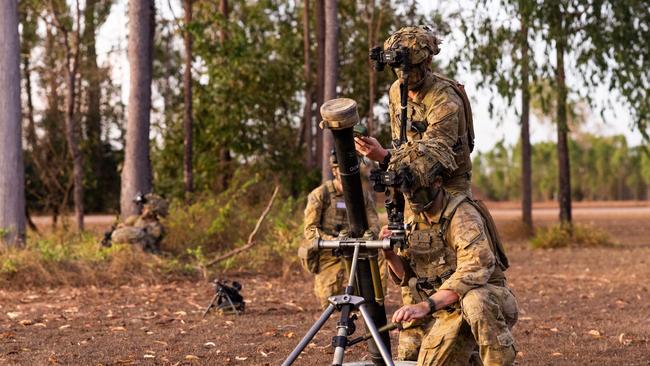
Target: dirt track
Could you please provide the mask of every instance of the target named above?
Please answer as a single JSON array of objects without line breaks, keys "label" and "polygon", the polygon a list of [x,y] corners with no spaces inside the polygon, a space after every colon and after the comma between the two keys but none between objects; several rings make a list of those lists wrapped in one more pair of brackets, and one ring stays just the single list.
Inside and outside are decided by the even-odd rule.
[{"label": "dirt track", "polygon": [[[287,279],[248,273],[229,274],[244,283],[244,296],[249,300],[247,313],[243,316],[201,318],[201,311],[212,295],[210,285],[203,283],[181,283],[110,288],[59,289],[18,292],[0,291],[0,364],[38,365],[45,364],[91,365],[98,364],[137,364],[278,365],[292,349],[318,314],[317,304],[311,293],[312,282],[308,276],[296,271]],[[650,294],[647,282],[650,277],[650,215],[626,208],[606,214],[596,210],[584,215],[578,209],[573,213],[577,222],[589,222],[610,232],[621,245],[613,248],[531,250],[522,242],[512,241],[508,243],[512,266],[507,275],[520,303],[521,313],[515,332],[519,351],[518,364],[526,365],[650,365]],[[329,364],[332,356],[328,345],[333,332],[321,332],[299,361],[299,365]],[[518,219],[509,212],[496,209],[494,215],[505,232]],[[387,309],[391,314],[398,305],[398,288],[390,287]],[[347,356],[347,360],[363,358],[363,347],[356,346]],[[543,226],[555,218],[540,211],[534,218]]]}]

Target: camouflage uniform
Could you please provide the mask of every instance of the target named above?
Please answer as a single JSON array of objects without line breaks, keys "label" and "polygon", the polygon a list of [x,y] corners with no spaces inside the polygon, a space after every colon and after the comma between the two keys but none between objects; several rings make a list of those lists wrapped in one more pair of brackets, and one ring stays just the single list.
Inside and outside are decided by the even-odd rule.
[{"label": "camouflage uniform", "polygon": [[[338,237],[340,232],[348,230],[347,212],[343,198],[343,194],[336,191],[333,181],[331,179],[310,193],[305,211],[304,228],[305,245],[310,245],[317,236],[324,239],[334,239]],[[334,256],[330,250],[320,250],[317,258],[311,258],[312,265],[303,264],[309,271],[315,274],[315,280],[314,291],[324,309],[328,304],[328,297],[343,293],[346,280],[343,259]],[[375,236],[379,233],[378,217],[373,200],[369,194],[365,194],[365,200],[366,214],[368,219],[369,229]],[[307,258],[301,258],[304,264]],[[384,267],[380,262],[380,268]]]},{"label": "camouflage uniform", "polygon": [[[452,290],[460,296],[459,303],[433,313],[435,323],[424,337],[418,359],[418,365],[467,365],[477,345],[484,365],[512,365],[515,357],[514,339],[510,330],[516,321],[518,313],[516,299],[506,285],[506,280],[484,220],[476,206],[463,195],[446,196],[443,210],[427,215],[438,220],[429,220],[421,214],[414,216],[410,223],[409,254],[401,257],[406,269],[405,277],[399,281],[400,285],[407,286],[412,291],[422,292],[416,283],[418,279],[431,285],[433,291]],[[444,235],[440,236],[441,229]]]},{"label": "camouflage uniform", "polygon": [[[445,150],[452,149],[456,165],[443,180],[443,186],[451,194],[462,193],[471,198],[471,163],[470,154],[473,147],[473,127],[471,107],[462,85],[457,82],[430,71],[429,65],[423,65],[429,57],[439,53],[439,41],[427,27],[405,27],[392,35],[384,44],[384,50],[406,45],[409,49],[412,64],[419,63],[425,75],[415,90],[415,98],[409,98],[407,105],[407,141],[423,141]],[[412,328],[401,332],[398,352],[401,360],[415,360],[418,353],[421,336],[431,324],[427,324],[420,328]],[[389,92],[389,111],[393,141],[399,139],[401,102],[400,97],[400,81],[398,78],[392,85]],[[403,304],[410,304],[415,301],[408,291],[403,292]],[[409,218],[412,214],[407,201],[404,218]]]},{"label": "camouflage uniform", "polygon": [[[461,84],[429,70],[429,65],[425,65],[424,77],[417,89],[415,99],[409,98],[407,106],[407,141],[424,140],[432,141],[442,146],[449,147],[454,151],[457,168],[443,178],[443,186],[450,193],[464,193],[470,197],[471,163],[470,154],[473,148],[473,127],[471,107],[468,99]],[[433,55],[437,54],[439,41],[427,27],[407,27],[401,29],[390,37],[384,44],[385,49],[393,48],[399,46],[406,46],[413,54],[410,58],[417,57],[416,61],[423,62],[426,53]],[[393,141],[399,139],[400,127],[400,80],[398,79],[392,85],[389,92],[389,111]]]},{"label": "camouflage uniform", "polygon": [[158,195],[152,194],[145,195],[146,202],[143,206],[141,214],[129,216],[124,222],[118,225],[111,235],[111,242],[116,243],[125,243],[139,245],[144,251],[158,251],[160,242],[164,235],[164,228],[160,221],[160,219],[168,215],[168,203]]},{"label": "camouflage uniform", "polygon": [[[434,323],[424,336],[418,356],[418,365],[468,365],[478,348],[483,365],[512,365],[516,354],[511,329],[517,319],[518,312],[515,297],[507,287],[504,273],[508,263],[493,221],[485,206],[461,193],[450,195],[443,189],[434,188],[437,175],[430,172],[440,170],[436,166],[453,169],[452,155],[442,149],[433,148],[423,142],[410,142],[394,152],[388,170],[397,171],[409,170],[412,184],[404,189],[406,198],[414,200],[414,207],[429,207],[424,211],[412,214],[406,221],[408,229],[408,249],[400,254],[405,270],[404,278],[393,277],[400,285],[409,289],[409,300],[416,304],[440,290],[451,290],[459,296],[459,302],[433,313]],[[433,200],[441,196],[442,203],[439,208],[416,201],[423,198]],[[419,195],[419,191],[434,192],[431,196]]]}]

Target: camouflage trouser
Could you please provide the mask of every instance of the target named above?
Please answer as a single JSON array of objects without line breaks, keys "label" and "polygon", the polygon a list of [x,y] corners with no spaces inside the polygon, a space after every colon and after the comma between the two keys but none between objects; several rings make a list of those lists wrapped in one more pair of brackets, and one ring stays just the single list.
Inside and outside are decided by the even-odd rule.
[{"label": "camouflage trouser", "polygon": [[[323,309],[327,307],[329,297],[343,293],[348,280],[348,275],[345,269],[344,259],[332,255],[330,251],[321,251],[319,258],[319,272],[315,276],[314,291]],[[388,275],[387,264],[381,251],[378,257],[378,262],[381,274],[381,278],[384,295],[386,292]]]},{"label": "camouflage trouser", "polygon": [[[403,361],[417,361],[422,341],[424,337],[434,324],[433,318],[427,317],[428,318],[413,322],[407,322],[402,325],[407,328],[399,332],[398,356],[398,360]],[[403,305],[410,305],[418,302],[412,295],[409,287],[405,286],[401,288]]]},{"label": "camouflage trouser", "polygon": [[422,347],[418,360],[418,366],[456,366],[472,364],[471,359],[478,348],[483,366],[510,365],[514,363],[516,353],[512,334],[510,330],[517,320],[518,313],[516,299],[508,288],[488,284],[470,291],[461,299],[460,307],[450,312],[446,309],[440,310],[434,314],[435,324],[423,340]]}]

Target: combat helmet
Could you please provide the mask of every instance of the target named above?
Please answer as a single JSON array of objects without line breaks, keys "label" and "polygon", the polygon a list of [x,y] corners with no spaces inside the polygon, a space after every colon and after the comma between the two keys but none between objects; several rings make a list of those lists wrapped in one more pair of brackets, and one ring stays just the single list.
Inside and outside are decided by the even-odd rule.
[{"label": "combat helmet", "polygon": [[145,197],[145,202],[143,206],[143,213],[150,213],[156,215],[160,217],[166,217],[168,214],[169,203],[162,197],[154,193],[148,193]]},{"label": "combat helmet", "polygon": [[384,50],[395,49],[402,47],[408,47],[410,60],[411,65],[417,65],[427,60],[427,57],[437,55],[440,51],[439,44],[441,43],[440,39],[436,37],[432,30],[427,26],[412,26],[402,28],[390,36],[384,43]]},{"label": "combat helmet", "polygon": [[428,209],[439,192],[434,185],[435,179],[457,169],[453,150],[448,146],[429,140],[408,141],[392,153],[388,169],[400,175],[402,179],[402,190],[412,210],[417,213]]}]

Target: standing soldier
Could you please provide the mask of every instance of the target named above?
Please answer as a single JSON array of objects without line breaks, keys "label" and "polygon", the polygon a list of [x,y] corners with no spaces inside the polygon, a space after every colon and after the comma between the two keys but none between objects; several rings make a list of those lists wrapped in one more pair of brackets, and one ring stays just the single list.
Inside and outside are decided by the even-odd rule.
[{"label": "standing soldier", "polygon": [[[313,240],[319,237],[328,240],[335,239],[340,236],[345,236],[348,231],[348,223],[346,207],[343,197],[343,190],[336,156],[333,151],[330,157],[330,165],[334,177],[315,189],[309,194],[306,208],[304,212],[304,236],[306,240],[303,246],[301,246],[298,253],[303,267],[315,276],[314,290],[322,308],[326,308],[328,304],[328,297],[335,295],[342,294],[345,286],[345,276],[344,259],[338,256],[333,255],[331,250],[317,250],[312,247]],[[368,193],[364,191],[366,213],[370,229],[363,236],[372,239],[376,238],[379,232],[378,216],[375,207],[374,201]]]},{"label": "standing soldier", "polygon": [[[408,142],[420,141],[442,153],[450,151],[455,160],[454,169],[448,169],[446,174],[442,176],[442,185],[450,195],[463,194],[471,198],[471,162],[470,155],[474,145],[474,136],[471,107],[462,84],[432,71],[432,58],[440,52],[439,46],[440,41],[427,26],[403,28],[391,35],[384,43],[384,52],[407,49],[408,53],[408,92],[406,137]],[[431,324],[424,324],[420,327],[414,327],[401,332],[397,356],[402,360],[413,360],[417,359],[422,337]],[[401,69],[394,69],[397,79],[389,90],[389,111],[393,142],[399,141],[401,108],[400,99],[400,84],[404,75]],[[382,168],[386,169],[391,158],[391,151],[383,148],[374,137],[355,137],[356,150],[369,158],[379,162]],[[408,287],[402,287],[403,304],[412,304],[416,300]],[[408,201],[404,216],[407,222],[412,215]]]}]

